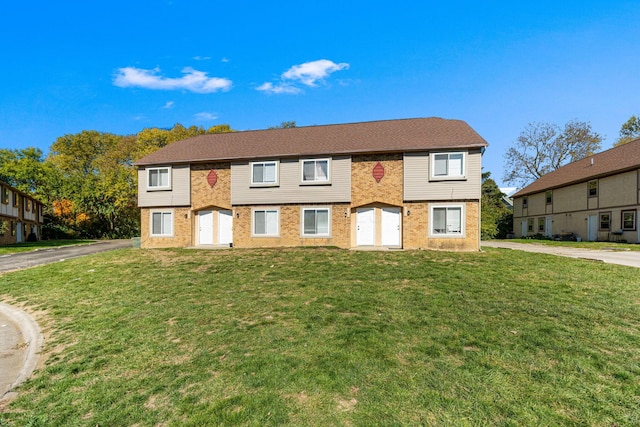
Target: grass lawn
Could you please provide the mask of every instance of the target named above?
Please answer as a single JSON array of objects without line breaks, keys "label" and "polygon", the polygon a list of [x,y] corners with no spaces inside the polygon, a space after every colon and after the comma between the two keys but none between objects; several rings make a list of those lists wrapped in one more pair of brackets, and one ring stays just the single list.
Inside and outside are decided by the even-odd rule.
[{"label": "grass lawn", "polygon": [[45,331],[46,364],[20,390],[20,396],[0,411],[0,426],[99,426],[308,425],[384,426],[397,425],[513,426],[534,425],[617,426],[640,425],[640,276],[638,269],[545,255],[495,249],[465,254],[423,251],[365,252],[330,249],[244,250],[146,250],[126,249],[0,275],[2,300],[29,307]]},{"label": "grass lawn", "polygon": [[26,252],[40,249],[44,249],[54,247],[92,243],[96,241],[92,240],[41,240],[43,241],[18,243],[0,246],[0,255],[3,255],[21,252]]},{"label": "grass lawn", "polygon": [[580,242],[566,241],[558,241],[538,239],[509,239],[508,242],[531,244],[538,244],[552,246],[567,247],[582,248],[586,249],[603,250],[637,251],[640,251],[640,244],[636,244],[612,242],[590,242],[584,241]]}]

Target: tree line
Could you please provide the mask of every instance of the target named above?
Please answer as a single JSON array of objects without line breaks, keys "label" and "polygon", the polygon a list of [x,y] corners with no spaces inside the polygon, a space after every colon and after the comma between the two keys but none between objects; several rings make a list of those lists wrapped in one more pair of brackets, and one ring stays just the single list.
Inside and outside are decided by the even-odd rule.
[{"label": "tree line", "polygon": [[194,126],[187,128],[177,123],[172,129],[147,128],[134,135],[119,135],[94,131],[84,131],[59,137],[52,145],[47,156],[40,149],[31,147],[23,149],[0,149],[0,180],[24,192],[36,196],[44,205],[44,222],[42,238],[76,237],[81,238],[130,238],[139,234],[140,220],[137,205],[137,174],[133,162],[173,142],[202,134],[233,132],[229,125],[219,125],[206,129]]}]

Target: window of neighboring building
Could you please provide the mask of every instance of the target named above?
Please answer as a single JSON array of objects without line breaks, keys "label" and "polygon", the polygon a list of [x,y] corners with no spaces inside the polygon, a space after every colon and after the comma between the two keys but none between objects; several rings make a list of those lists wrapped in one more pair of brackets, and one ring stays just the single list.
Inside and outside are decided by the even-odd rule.
[{"label": "window of neighboring building", "polygon": [[31,200],[27,198],[26,200],[25,209],[26,211],[30,211],[31,209]]},{"label": "window of neighboring building", "polygon": [[315,182],[329,182],[329,159],[310,159],[308,160],[302,160],[302,182],[306,183]]},{"label": "window of neighboring building", "polygon": [[2,187],[1,198],[2,203],[4,204],[8,204],[9,202],[9,191],[7,187]]},{"label": "window of neighboring building", "polygon": [[151,212],[151,236],[172,236],[173,214],[172,212]]},{"label": "window of neighboring building", "polygon": [[19,199],[18,200],[18,195],[14,190],[13,195],[13,207],[17,207]]},{"label": "window of neighboring building", "polygon": [[523,208],[527,208],[528,206],[528,198],[526,197],[524,197],[522,201],[522,206]]},{"label": "window of neighboring building", "polygon": [[0,237],[5,235],[6,230],[7,232],[8,225],[7,221],[0,220]]},{"label": "window of neighboring building", "polygon": [[439,236],[460,236],[464,234],[464,223],[463,206],[459,205],[453,205],[449,206],[433,206],[431,209],[431,235]]},{"label": "window of neighboring building", "polygon": [[327,208],[304,208],[302,211],[302,236],[311,236],[315,237],[320,236],[330,236],[330,210]]},{"label": "window of neighboring building", "polygon": [[148,179],[148,189],[153,190],[164,190],[171,189],[171,169],[168,167],[161,167],[157,168],[151,168],[147,169]]},{"label": "window of neighboring building", "polygon": [[527,223],[527,228],[528,232],[533,232],[534,230],[534,219],[532,218],[528,218]]},{"label": "window of neighboring building", "polygon": [[636,228],[636,211],[634,210],[629,210],[625,211],[622,211],[622,229],[625,230],[635,230]]},{"label": "window of neighboring building", "polygon": [[543,233],[544,233],[545,229],[545,218],[538,218],[538,232]]},{"label": "window of neighboring building", "polygon": [[16,228],[17,230],[16,223],[13,221],[11,221],[10,224],[11,236],[16,236]]},{"label": "window of neighboring building", "polygon": [[546,204],[552,204],[553,200],[553,192],[551,191],[546,191],[545,196]]},{"label": "window of neighboring building", "polygon": [[611,227],[611,213],[609,212],[602,212],[599,214],[599,218],[600,230],[608,231]]},{"label": "window of neighboring building", "polygon": [[598,180],[588,181],[588,196],[591,197],[596,197],[598,194]]},{"label": "window of neighboring building", "polygon": [[431,178],[434,179],[450,179],[448,178],[459,179],[465,177],[465,157],[464,153],[454,152],[456,153],[435,153],[431,155]]},{"label": "window of neighboring building", "polygon": [[275,161],[269,161],[267,162],[255,162],[251,163],[251,183],[255,185],[273,185],[278,183],[278,163]]},{"label": "window of neighboring building", "polygon": [[279,232],[279,211],[276,209],[271,209],[267,210],[253,210],[253,235],[258,236],[278,236]]}]

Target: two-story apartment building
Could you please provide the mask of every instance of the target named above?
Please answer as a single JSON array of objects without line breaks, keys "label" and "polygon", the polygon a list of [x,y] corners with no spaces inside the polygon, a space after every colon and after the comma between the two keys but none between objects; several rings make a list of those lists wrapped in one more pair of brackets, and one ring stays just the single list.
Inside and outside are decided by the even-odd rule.
[{"label": "two-story apartment building", "polygon": [[570,233],[588,241],[614,241],[623,240],[633,243],[640,243],[640,229],[638,225],[638,212],[640,208],[640,138],[621,146],[610,149],[564,166],[540,178],[514,195],[514,232],[517,238],[541,234],[549,237]]},{"label": "two-story apartment building", "polygon": [[0,245],[25,242],[32,233],[37,239],[40,236],[43,219],[43,205],[35,198],[12,187],[5,183],[0,182]]},{"label": "two-story apartment building", "polygon": [[333,246],[344,248],[421,248],[470,251],[479,249],[480,239],[481,157],[488,143],[463,121],[434,118],[422,118],[202,135],[173,143],[138,161],[138,202],[141,209],[141,243],[143,248],[203,246],[215,245],[240,247]]}]

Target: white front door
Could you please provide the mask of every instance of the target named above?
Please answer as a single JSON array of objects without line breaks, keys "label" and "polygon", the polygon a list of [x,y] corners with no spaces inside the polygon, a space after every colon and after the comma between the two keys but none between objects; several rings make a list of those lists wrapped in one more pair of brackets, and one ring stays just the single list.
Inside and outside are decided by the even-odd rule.
[{"label": "white front door", "polygon": [[382,246],[400,246],[401,242],[400,217],[400,208],[382,208],[382,219],[381,242]]},{"label": "white front door", "polygon": [[198,245],[209,245],[213,244],[213,211],[198,211]]},{"label": "white front door", "polygon": [[232,210],[220,210],[218,214],[218,243],[222,245],[230,245],[233,241],[233,230],[232,225],[233,221]]},{"label": "white front door", "polygon": [[545,236],[548,237],[552,237],[552,223],[553,225],[552,217],[546,217],[545,232]]},{"label": "white front door", "polygon": [[17,222],[16,229],[16,242],[18,243],[22,243],[23,241],[23,225],[21,222]]},{"label": "white front door", "polygon": [[356,236],[356,244],[359,246],[373,246],[375,243],[375,212],[373,208],[362,208],[357,209],[356,228],[357,226]]},{"label": "white front door", "polygon": [[528,227],[527,220],[523,220],[521,223],[521,237],[526,237],[528,233]]},{"label": "white front door", "polygon": [[598,221],[598,215],[589,215],[588,218],[588,241],[596,241],[597,239]]}]

